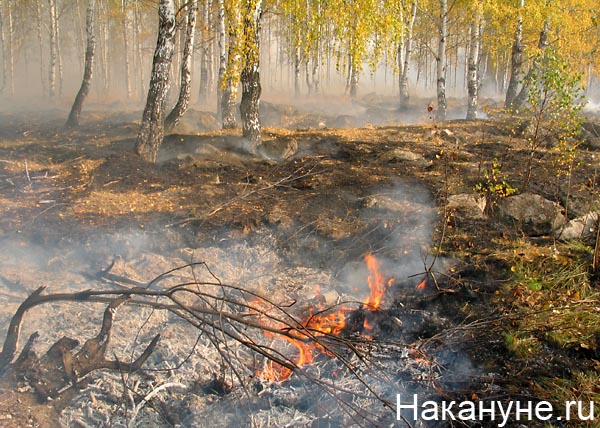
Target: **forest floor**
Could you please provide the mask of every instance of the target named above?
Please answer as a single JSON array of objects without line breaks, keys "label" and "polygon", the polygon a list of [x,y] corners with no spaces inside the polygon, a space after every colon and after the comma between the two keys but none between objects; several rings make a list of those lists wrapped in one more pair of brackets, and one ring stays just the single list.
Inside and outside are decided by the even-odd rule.
[{"label": "forest floor", "polygon": [[[367,251],[381,259],[386,274],[397,279],[387,303],[427,312],[427,324],[416,327],[409,338],[439,357],[440,369],[453,374],[434,389],[439,397],[461,400],[549,400],[558,407],[567,400],[600,401],[600,285],[591,272],[595,237],[564,242],[550,236],[528,236],[519,224],[505,221],[497,212],[473,213],[473,206],[448,205],[453,195],[476,194],[474,187],[502,181],[485,175],[497,161],[496,174],[521,192],[530,150],[519,121],[490,105],[485,119],[475,121],[453,120],[436,124],[422,107],[411,124],[402,124],[403,113],[394,111],[388,104],[371,105],[356,115],[341,116],[269,104],[269,115],[263,139],[274,148],[271,157],[250,155],[243,150],[239,131],[188,129],[166,137],[156,165],[145,163],[132,153],[140,112],[85,111],[79,130],[63,130],[64,112],[0,112],[0,265],[0,330],[3,336],[11,317],[25,297],[40,285],[51,285],[53,292],[104,287],[89,274],[107,268],[119,255],[123,267],[119,274],[144,282],[182,262],[205,260],[223,281],[257,281],[260,291],[277,296],[291,291],[309,296],[315,284],[347,291]],[[571,219],[599,208],[598,147],[586,140],[577,149],[577,163],[570,176],[556,175],[557,157],[550,143],[536,150],[528,191],[561,204]],[[54,305],[27,318],[25,331],[52,330],[39,347],[68,333],[75,337],[94,333],[99,313],[88,314],[80,308],[60,313]],[[0,426],[43,426],[30,407],[13,404],[0,405]],[[189,426],[167,409],[170,400],[163,398],[154,424]],[[72,410],[70,418],[60,420],[64,426],[93,426],[93,416]],[[412,277],[429,277],[425,291],[415,292]],[[512,421],[507,426],[539,426],[540,422]],[[585,118],[593,130],[600,126],[598,116]],[[578,422],[579,426],[597,426],[592,422]],[[552,426],[568,426],[555,420]],[[243,265],[244,274],[234,271]]]}]

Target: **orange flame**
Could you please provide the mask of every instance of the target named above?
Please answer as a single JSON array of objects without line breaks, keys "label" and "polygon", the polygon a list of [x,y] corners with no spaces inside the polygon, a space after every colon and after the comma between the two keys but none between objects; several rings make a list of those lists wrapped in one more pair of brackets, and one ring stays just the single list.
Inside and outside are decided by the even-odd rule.
[{"label": "orange flame", "polygon": [[422,280],[416,287],[417,290],[421,291],[425,289],[427,282],[427,278],[426,278]]},{"label": "orange flame", "polygon": [[368,283],[370,290],[370,295],[365,301],[365,306],[370,310],[375,310],[379,308],[381,304],[381,300],[387,290],[394,281],[393,277],[386,281],[383,275],[379,270],[379,261],[370,253],[365,254],[365,259],[368,268],[371,273],[368,277]]},{"label": "orange flame", "polygon": [[[294,346],[298,352],[297,356],[291,360],[298,367],[313,363],[316,352],[329,353],[326,349],[313,339],[329,335],[337,336],[341,334],[346,325],[346,315],[353,309],[346,307],[341,307],[334,312],[321,312],[310,310],[308,319],[301,323],[302,327],[290,333],[288,328],[287,334],[283,334],[283,325],[282,334],[278,335],[266,330],[262,332],[268,337],[276,336]],[[364,304],[368,310],[373,311],[380,307],[383,296],[395,279],[386,280],[379,270],[379,261],[369,253],[364,257],[369,270],[368,283],[371,292]],[[275,362],[268,361],[264,369],[257,372],[258,376],[271,381],[284,381],[292,374],[292,370]],[[365,318],[364,329],[369,330],[373,328]],[[315,294],[319,294],[320,290],[317,285],[315,289]],[[256,302],[260,308],[262,302]],[[271,321],[268,326],[274,327]]]}]

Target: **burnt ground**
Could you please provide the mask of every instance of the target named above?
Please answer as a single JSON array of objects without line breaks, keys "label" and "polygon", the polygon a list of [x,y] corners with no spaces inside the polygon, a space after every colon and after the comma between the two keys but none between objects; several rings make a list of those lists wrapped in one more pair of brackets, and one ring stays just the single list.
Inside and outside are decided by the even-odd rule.
[{"label": "burnt ground", "polygon": [[[360,128],[354,128],[351,119],[302,112],[272,105],[272,122],[280,125],[263,130],[267,145],[292,148],[292,156],[255,156],[245,152],[238,131],[190,132],[166,136],[157,165],[145,163],[131,152],[139,124],[137,112],[106,113],[100,110],[84,114],[81,128],[73,131],[62,130],[63,111],[4,113],[0,115],[0,246],[5,254],[0,272],[2,332],[21,301],[38,286],[52,283],[53,291],[86,289],[105,286],[89,275],[107,267],[117,255],[123,262],[122,275],[145,281],[187,260],[204,260],[227,281],[256,281],[256,290],[278,295],[292,290],[308,300],[316,283],[352,294],[363,255],[369,251],[382,259],[387,274],[398,279],[386,304],[396,317],[404,318],[405,339],[437,354],[446,375],[434,389],[442,397],[458,399],[547,399],[542,392],[550,377],[570,379],[576,373],[598,372],[600,336],[564,347],[544,341],[532,359],[507,346],[506,330],[519,324],[520,309],[538,298],[518,287],[506,291],[506,284],[514,284],[514,266],[532,253],[557,250],[562,244],[549,237],[527,237],[517,224],[504,223],[497,215],[473,216],[444,208],[449,196],[471,192],[495,159],[502,164],[502,172],[514,187],[520,188],[529,151],[514,119],[492,108],[488,119],[475,121],[455,120],[434,124],[424,113],[414,125],[393,124],[395,111],[382,107],[361,119]],[[538,152],[529,191],[564,204],[568,199],[570,218],[585,214],[598,202],[597,149],[585,142],[578,150],[578,162],[570,181],[556,175],[550,144]],[[54,306],[28,318],[29,330],[53,330],[39,347],[70,331],[72,335],[90,334],[98,325],[98,311],[86,307],[68,311]],[[0,413],[11,426],[42,426],[29,405],[15,406],[9,399]],[[562,248],[561,258],[591,264],[591,251]],[[413,290],[433,261],[432,275],[424,291]],[[165,397],[160,412],[164,426],[174,425]],[[86,426],[81,415],[66,422],[72,426]],[[383,108],[389,117],[373,120]],[[243,258],[244,273],[234,272]],[[272,273],[264,273],[270,264],[278,265]],[[349,126],[344,128],[327,127],[328,123]],[[303,271],[312,283],[303,283]],[[598,289],[592,278],[588,286]]]}]

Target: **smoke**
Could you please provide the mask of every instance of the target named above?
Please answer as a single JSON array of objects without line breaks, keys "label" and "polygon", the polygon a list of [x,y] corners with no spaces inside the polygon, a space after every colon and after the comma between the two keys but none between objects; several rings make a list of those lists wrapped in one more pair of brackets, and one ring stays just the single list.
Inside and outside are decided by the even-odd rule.
[{"label": "smoke", "polygon": [[600,101],[599,101],[592,99],[588,99],[584,107],[583,108],[583,112],[586,113],[593,114],[597,115],[600,114]]}]

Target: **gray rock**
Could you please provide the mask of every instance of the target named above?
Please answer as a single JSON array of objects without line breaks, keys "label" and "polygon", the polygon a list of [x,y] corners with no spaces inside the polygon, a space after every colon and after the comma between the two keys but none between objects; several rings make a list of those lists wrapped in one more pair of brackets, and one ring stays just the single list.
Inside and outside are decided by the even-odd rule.
[{"label": "gray rock", "polygon": [[499,204],[499,211],[503,219],[508,223],[516,224],[525,233],[530,236],[537,236],[548,235],[562,226],[566,223],[562,207],[558,204],[546,199],[539,195],[531,193],[524,193],[518,195],[510,196],[501,200]]},{"label": "gray rock", "polygon": [[220,129],[220,125],[213,113],[191,110],[189,110],[180,120],[178,124],[170,133],[173,134],[192,134],[216,131]]},{"label": "gray rock", "polygon": [[411,162],[422,161],[426,161],[421,154],[416,153],[404,150],[397,148],[387,151],[380,155],[380,160],[386,162],[410,161]]},{"label": "gray rock", "polygon": [[363,200],[363,206],[366,208],[374,209],[393,212],[405,212],[407,209],[407,205],[406,201],[396,199],[388,196],[382,195],[373,195],[369,196]]},{"label": "gray rock", "polygon": [[449,210],[454,210],[466,218],[477,219],[484,219],[485,217],[484,212],[486,204],[485,198],[475,194],[456,194],[448,197],[446,208]]},{"label": "gray rock", "polygon": [[331,122],[329,126],[333,128],[342,128],[355,126],[358,122],[357,118],[355,116],[347,115],[341,115]]},{"label": "gray rock", "polygon": [[263,157],[268,159],[279,160],[286,159],[292,156],[297,153],[298,149],[298,142],[294,139],[287,139],[285,140],[274,140],[266,141],[259,145],[257,149],[258,154]]},{"label": "gray rock", "polygon": [[560,228],[554,231],[553,235],[557,238],[565,240],[574,239],[579,239],[588,237],[595,233],[595,229],[598,219],[598,213],[594,212],[590,212],[585,215],[571,220],[562,228]]}]

